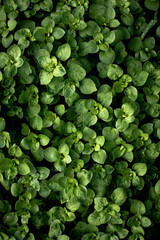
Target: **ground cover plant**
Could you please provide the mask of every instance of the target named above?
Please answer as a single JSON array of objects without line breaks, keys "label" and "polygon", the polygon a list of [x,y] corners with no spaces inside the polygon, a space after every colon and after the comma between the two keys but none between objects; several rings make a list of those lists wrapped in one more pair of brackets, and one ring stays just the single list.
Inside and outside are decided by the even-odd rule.
[{"label": "ground cover plant", "polygon": [[53,0],[0,0],[0,240],[120,240],[160,240],[159,228],[160,224],[160,158],[160,102],[159,98],[160,88],[160,16],[158,0]]}]

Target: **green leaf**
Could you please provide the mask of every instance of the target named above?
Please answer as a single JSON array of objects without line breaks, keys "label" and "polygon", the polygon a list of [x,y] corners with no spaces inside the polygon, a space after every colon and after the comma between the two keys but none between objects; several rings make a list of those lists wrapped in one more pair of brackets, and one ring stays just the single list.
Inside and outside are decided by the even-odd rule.
[{"label": "green leaf", "polygon": [[128,127],[129,126],[129,122],[125,119],[118,119],[116,122],[116,126],[117,130],[121,132],[125,131]]},{"label": "green leaf", "polygon": [[5,129],[6,123],[4,118],[0,117],[0,132],[1,132]]},{"label": "green leaf", "polygon": [[160,37],[160,25],[156,30],[156,36],[159,37]]},{"label": "green leaf", "polygon": [[97,212],[101,212],[102,211],[104,207],[108,205],[108,202],[106,198],[104,197],[97,197],[95,198],[94,199],[94,207]]},{"label": "green leaf", "polygon": [[48,72],[44,70],[41,70],[39,76],[41,86],[42,85],[46,85],[50,83],[53,77],[53,73],[52,72]]},{"label": "green leaf", "polygon": [[108,64],[112,64],[114,62],[115,58],[115,53],[110,47],[108,50],[103,52],[102,50],[99,54],[99,59],[104,63]]},{"label": "green leaf", "polygon": [[122,239],[126,238],[129,233],[129,231],[128,230],[124,228],[124,229],[121,230],[117,232],[118,237],[121,239]]},{"label": "green leaf", "polygon": [[138,96],[138,91],[137,90],[134,86],[131,86],[127,87],[124,91],[125,95],[132,101],[135,101],[136,100]]},{"label": "green leaf", "polygon": [[34,158],[38,161],[42,161],[44,157],[44,152],[42,148],[40,146],[36,152],[31,149],[31,152]]},{"label": "green leaf", "polygon": [[4,68],[5,66],[8,62],[9,61],[8,56],[5,52],[0,52],[0,68]]},{"label": "green leaf", "polygon": [[40,180],[44,180],[44,179],[48,178],[49,174],[50,174],[50,170],[46,167],[37,167],[37,169],[40,175],[39,178]]},{"label": "green leaf", "polygon": [[159,196],[160,194],[160,180],[158,180],[158,181],[155,185],[155,191]]},{"label": "green leaf", "polygon": [[43,42],[45,39],[45,29],[42,27],[36,27],[33,33],[34,38],[38,41]]},{"label": "green leaf", "polygon": [[104,106],[107,107],[111,105],[113,97],[113,94],[109,85],[105,84],[101,86],[100,87],[98,90],[97,96],[97,100]]},{"label": "green leaf", "polygon": [[8,158],[1,158],[0,161],[0,169],[1,171],[5,171],[9,169],[10,167],[11,160]]},{"label": "green leaf", "polygon": [[116,80],[122,76],[123,74],[123,72],[122,67],[121,69],[118,65],[114,64],[110,64],[108,67],[107,72],[107,76],[112,80]]},{"label": "green leaf", "polygon": [[134,19],[131,13],[126,13],[128,14],[125,13],[120,16],[122,17],[120,17],[123,23],[128,26],[132,26],[134,21]]},{"label": "green leaf", "polygon": [[17,213],[11,212],[7,213],[6,213],[3,218],[4,225],[5,224],[11,226],[16,224],[18,222],[18,218],[16,214]]},{"label": "green leaf", "polygon": [[151,0],[145,0],[144,4],[147,9],[148,7],[148,9],[153,11],[157,11],[159,7],[159,0],[153,0],[155,1]]},{"label": "green leaf", "polygon": [[86,72],[84,68],[77,64],[71,64],[69,68],[68,73],[69,78],[70,78],[76,81],[80,81],[85,78],[86,74]]},{"label": "green leaf", "polygon": [[62,235],[58,237],[57,240],[69,240],[70,238],[66,235]]},{"label": "green leaf", "polygon": [[136,173],[138,176],[144,176],[146,174],[147,170],[147,165],[144,163],[137,163],[133,164],[132,168]]},{"label": "green leaf", "polygon": [[54,28],[55,24],[55,23],[52,17],[50,16],[45,17],[42,21],[41,24],[42,27],[49,27]]},{"label": "green leaf", "polygon": [[21,1],[22,0],[16,0],[16,4],[18,5],[18,9],[21,11],[25,11],[29,6],[30,5],[30,1],[29,0],[25,0]]},{"label": "green leaf", "polygon": [[52,8],[53,8],[53,4],[52,0],[44,0],[40,2],[40,6],[42,10],[47,12],[51,12]]},{"label": "green leaf", "polygon": [[26,137],[22,139],[20,145],[26,150],[30,150],[30,144],[31,142],[29,138],[27,137]]},{"label": "green leaf", "polygon": [[127,195],[125,189],[123,187],[119,187],[115,189],[111,195],[111,198],[113,202],[119,205],[121,205],[126,201],[127,197]]},{"label": "green leaf", "polygon": [[111,216],[104,211],[99,212],[95,211],[89,215],[88,220],[89,224],[91,224],[95,226],[99,226],[103,224],[106,224],[111,218]]},{"label": "green leaf", "polygon": [[14,197],[18,197],[23,191],[23,185],[20,183],[13,183],[11,186],[11,192]]},{"label": "green leaf", "polygon": [[18,167],[18,173],[21,175],[28,175],[30,173],[30,169],[28,165],[26,164],[28,163],[23,162],[19,164]]},{"label": "green leaf", "polygon": [[116,128],[108,127],[104,127],[102,131],[102,133],[106,140],[111,141],[112,141],[119,137],[119,133],[117,129]]},{"label": "green leaf", "polygon": [[101,108],[98,114],[98,117],[103,120],[103,121],[108,122],[109,116],[109,111],[105,108],[103,106],[102,110]]},{"label": "green leaf", "polygon": [[66,74],[66,70],[65,69],[60,62],[54,69],[53,72],[53,76],[58,77],[56,78],[64,76]]},{"label": "green leaf", "polygon": [[85,200],[87,196],[87,188],[85,186],[81,185],[77,186],[74,190],[74,194],[78,199],[79,200]]},{"label": "green leaf", "polygon": [[141,226],[144,227],[148,227],[152,224],[151,220],[147,217],[142,217],[141,222]]},{"label": "green leaf", "polygon": [[2,44],[4,48],[8,48],[11,44],[13,41],[13,35],[11,34],[6,37],[3,37],[2,40]]},{"label": "green leaf", "polygon": [[60,154],[57,150],[57,149],[53,147],[49,147],[45,149],[44,152],[44,157],[47,161],[51,162],[55,162],[59,160],[60,160]]},{"label": "green leaf", "polygon": [[141,215],[145,214],[146,210],[146,208],[143,202],[142,202],[138,200],[133,200],[132,205],[131,203],[130,211],[135,214],[140,214]]},{"label": "green leaf", "polygon": [[64,35],[65,33],[65,32],[62,28],[58,27],[55,27],[52,34],[53,34],[53,37],[57,40],[61,39]]},{"label": "green leaf", "polygon": [[135,72],[132,76],[133,78],[133,82],[135,86],[143,86],[146,82],[149,75],[150,74],[145,71],[139,71]]},{"label": "green leaf", "polygon": [[86,127],[85,127],[83,131],[83,139],[86,141],[90,141],[91,139],[95,139],[96,137],[97,136],[95,131],[90,128]]},{"label": "green leaf", "polygon": [[82,185],[85,186],[89,184],[93,176],[93,173],[90,171],[85,170],[87,169],[82,169],[81,171],[77,173],[78,182]]},{"label": "green leaf", "polygon": [[50,227],[48,235],[50,238],[57,237],[61,235],[62,233],[61,225],[61,221],[57,219],[53,221],[50,225]]},{"label": "green leaf", "polygon": [[21,51],[18,45],[13,44],[12,46],[8,48],[7,53],[11,59],[12,58],[14,60],[18,60],[18,59],[21,55]]},{"label": "green leaf", "polygon": [[86,44],[85,49],[86,52],[91,54],[96,53],[98,52],[99,48],[97,45],[96,41],[95,40],[91,40]]},{"label": "green leaf", "polygon": [[97,89],[95,83],[93,82],[94,81],[88,78],[85,78],[81,81],[80,90],[83,94],[91,94],[96,91],[97,91]]},{"label": "green leaf", "polygon": [[[42,92],[41,97],[40,99],[43,104],[51,104],[52,103],[54,99],[53,94],[51,94],[47,92]],[[39,113],[38,111],[37,115]]]},{"label": "green leaf", "polygon": [[40,187],[39,194],[41,197],[46,198],[50,195],[51,191],[51,189],[49,189],[46,183],[40,183]]},{"label": "green leaf", "polygon": [[30,119],[30,124],[33,129],[37,130],[41,130],[43,127],[43,123],[42,118],[38,115],[35,116]]},{"label": "green leaf", "polygon": [[49,145],[48,144],[50,140],[49,137],[43,134],[39,134],[38,137],[40,141],[40,144],[43,146]]},{"label": "green leaf", "polygon": [[60,144],[58,149],[59,153],[63,154],[65,156],[69,155],[69,152],[70,150],[68,145],[64,143],[62,143]]},{"label": "green leaf", "polygon": [[67,43],[65,44],[64,44],[58,47],[57,52],[56,50],[56,55],[60,60],[65,61],[71,56],[71,48],[69,44]]},{"label": "green leaf", "polygon": [[95,151],[92,155],[93,160],[98,163],[100,164],[104,164],[107,158],[107,154],[105,150],[101,149],[97,152]]}]

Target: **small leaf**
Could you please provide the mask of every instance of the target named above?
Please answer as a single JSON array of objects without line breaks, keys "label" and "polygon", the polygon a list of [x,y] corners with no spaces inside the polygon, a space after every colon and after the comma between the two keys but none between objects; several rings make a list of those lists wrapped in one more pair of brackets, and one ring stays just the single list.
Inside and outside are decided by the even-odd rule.
[{"label": "small leaf", "polygon": [[158,181],[155,185],[155,191],[159,196],[160,194],[160,180],[158,180]]},{"label": "small leaf", "polygon": [[105,150],[101,149],[99,151],[95,151],[92,155],[92,157],[94,161],[100,164],[104,164],[107,158],[107,154]]},{"label": "small leaf", "polygon": [[131,204],[130,211],[135,214],[140,214],[141,215],[145,214],[146,210],[146,208],[143,202],[142,202],[138,200],[133,200],[133,203]]},{"label": "small leaf", "polygon": [[11,224],[11,226],[16,224],[18,222],[18,218],[16,214],[17,213],[11,212],[7,213],[6,213],[3,218],[4,225],[5,224],[10,226]]},{"label": "small leaf", "polygon": [[144,176],[146,174],[147,170],[147,165],[144,163],[135,163],[132,168],[137,174],[139,176]]},{"label": "small leaf", "polygon": [[44,152],[44,157],[47,161],[51,162],[55,162],[59,160],[60,160],[60,154],[57,150],[57,149],[53,147],[49,147],[45,149]]},{"label": "small leaf", "polygon": [[80,81],[85,78],[86,74],[86,72],[84,68],[77,64],[74,64],[70,65],[68,72],[68,76],[72,79],[78,81]]},{"label": "small leaf", "polygon": [[94,81],[88,78],[85,78],[81,81],[80,90],[83,94],[91,94],[96,91],[97,91],[97,89],[95,83],[93,82]]},{"label": "small leaf", "polygon": [[22,163],[21,162],[19,166],[18,164],[18,173],[21,175],[26,175],[30,173],[30,169],[28,165],[26,164],[28,163],[23,162]]},{"label": "small leaf", "polygon": [[111,198],[116,204],[121,205],[126,201],[127,197],[127,195],[125,189],[123,187],[119,187],[115,189],[111,195]]},{"label": "small leaf", "polygon": [[62,61],[65,61],[70,57],[71,53],[71,48],[69,44],[67,42],[66,44],[60,45],[57,50],[56,52],[56,56]]},{"label": "small leaf", "polygon": [[1,158],[0,161],[0,169],[1,171],[5,171],[9,169],[10,167],[11,160],[8,158]]},{"label": "small leaf", "polygon": [[17,197],[22,193],[23,189],[23,185],[20,183],[13,183],[11,186],[11,192],[14,197]]}]

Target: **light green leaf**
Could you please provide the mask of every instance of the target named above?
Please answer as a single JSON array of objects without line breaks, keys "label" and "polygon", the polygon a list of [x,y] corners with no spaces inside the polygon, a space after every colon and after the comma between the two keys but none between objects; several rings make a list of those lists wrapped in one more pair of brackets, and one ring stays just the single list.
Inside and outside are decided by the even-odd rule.
[{"label": "light green leaf", "polygon": [[38,137],[40,141],[40,144],[43,146],[49,145],[48,144],[50,140],[49,137],[43,134],[39,134]]},{"label": "light green leaf", "polygon": [[102,110],[101,108],[98,114],[98,117],[103,120],[103,121],[108,122],[109,115],[109,111],[105,108],[103,106]]},{"label": "light green leaf", "polygon": [[133,200],[133,201],[130,208],[131,213],[138,214],[142,215],[145,214],[146,210],[146,208],[143,202],[142,202],[138,200]]},{"label": "light green leaf", "polygon": [[26,164],[28,163],[22,162],[18,165],[18,173],[21,175],[26,175],[30,173],[30,169],[28,165]]},{"label": "light green leaf", "polygon": [[146,163],[137,163],[133,164],[132,168],[136,173],[138,176],[144,176],[145,175],[147,171],[147,167]]},{"label": "light green leaf", "polygon": [[121,205],[126,201],[127,197],[127,195],[125,189],[123,187],[119,187],[115,189],[111,195],[111,198],[113,202],[119,205]]},{"label": "light green leaf", "polygon": [[155,191],[159,196],[160,194],[160,180],[158,180],[158,181],[155,185]]},{"label": "light green leaf", "polygon": [[88,78],[85,78],[81,81],[80,90],[83,94],[91,94],[96,91],[97,91],[97,89],[95,83],[93,82],[94,81]]},{"label": "light green leaf", "polygon": [[112,103],[113,95],[112,90],[111,92],[111,87],[109,85],[105,84],[101,86],[100,87],[98,90],[97,96],[97,100],[104,106],[107,107]]},{"label": "light green leaf", "polygon": [[86,127],[85,127],[83,131],[83,139],[86,141],[90,141],[91,139],[95,139],[96,137],[97,136],[95,131],[90,128]]},{"label": "light green leaf", "polygon": [[74,79],[72,80],[80,81],[85,78],[86,74],[86,72],[84,68],[77,64],[71,64],[69,68],[68,73],[69,78]]},{"label": "light green leaf", "polygon": [[148,227],[152,224],[151,220],[147,217],[142,217],[141,222],[142,227]]},{"label": "light green leaf", "polygon": [[14,197],[17,197],[22,193],[23,189],[23,185],[20,183],[13,183],[11,186],[11,192]]},{"label": "light green leaf", "polygon": [[93,176],[93,173],[92,172],[85,169],[82,169],[81,171],[77,173],[78,182],[82,185],[84,186],[88,185],[91,180]]},{"label": "light green leaf", "polygon": [[42,27],[36,27],[33,33],[33,35],[37,41],[43,42],[45,39],[45,29]]},{"label": "light green leaf", "polygon": [[53,35],[56,40],[58,40],[62,38],[64,36],[65,32],[62,28],[56,27],[55,27],[53,31]]},{"label": "light green leaf", "polygon": [[101,149],[99,151],[95,151],[92,155],[92,157],[94,161],[100,164],[104,164],[107,158],[107,154],[105,150]]},{"label": "light green leaf", "polygon": [[21,55],[21,51],[18,45],[13,44],[12,46],[8,48],[7,53],[9,56],[9,57],[13,59],[18,60],[18,59]]},{"label": "light green leaf", "polygon": [[89,215],[88,220],[89,224],[91,224],[95,226],[99,226],[103,224],[106,224],[111,218],[111,216],[104,211],[99,212],[95,211]]},{"label": "light green leaf", "polygon": [[71,48],[69,44],[67,42],[66,44],[60,45],[57,50],[56,52],[56,56],[62,61],[66,61],[71,55]]},{"label": "light green leaf", "polygon": [[122,76],[123,74],[123,69],[118,66],[119,65],[114,64],[110,64],[108,67],[107,72],[107,76],[112,80],[116,80]]},{"label": "light green leaf", "polygon": [[49,147],[45,149],[44,152],[44,157],[47,161],[51,162],[55,162],[59,160],[60,160],[60,154],[57,150],[57,149],[53,147]]},{"label": "light green leaf", "polygon": [[102,62],[108,64],[112,64],[114,62],[115,58],[115,52],[110,48],[106,51],[101,51],[99,54],[99,58],[101,61]]},{"label": "light green leaf", "polygon": [[53,77],[53,73],[52,72],[48,72],[44,70],[41,70],[39,76],[41,86],[42,85],[46,85],[50,83]]},{"label": "light green leaf", "polygon": [[66,74],[66,70],[65,69],[60,62],[54,69],[53,71],[53,75],[56,77],[61,77],[65,75]]},{"label": "light green leaf", "polygon": [[133,82],[135,86],[143,86],[146,82],[149,75],[149,73],[145,71],[139,71],[135,72],[132,76],[133,78]]},{"label": "light green leaf", "polygon": [[37,130],[41,130],[43,127],[43,122],[42,118],[38,115],[35,116],[30,119],[30,124],[33,129]]}]

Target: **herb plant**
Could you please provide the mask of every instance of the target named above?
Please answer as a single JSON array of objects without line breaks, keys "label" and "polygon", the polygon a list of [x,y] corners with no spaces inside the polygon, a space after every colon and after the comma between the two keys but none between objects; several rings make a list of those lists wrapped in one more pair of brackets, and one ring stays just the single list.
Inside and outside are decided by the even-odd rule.
[{"label": "herb plant", "polygon": [[160,27],[159,0],[153,0],[50,0],[0,0],[0,240],[126,240],[156,240],[160,238],[159,230],[160,218],[160,169],[159,157],[160,151],[160,64],[160,47],[159,43],[160,33]]}]

